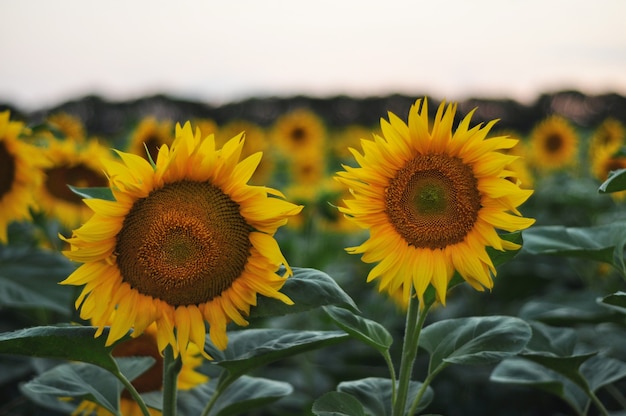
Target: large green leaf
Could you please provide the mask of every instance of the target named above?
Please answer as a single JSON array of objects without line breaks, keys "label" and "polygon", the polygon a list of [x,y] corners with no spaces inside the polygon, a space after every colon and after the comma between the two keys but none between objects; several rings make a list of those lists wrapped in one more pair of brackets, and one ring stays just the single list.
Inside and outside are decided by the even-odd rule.
[{"label": "large green leaf", "polygon": [[284,358],[331,345],[344,341],[350,337],[342,331],[309,331],[277,329],[247,329],[228,333],[229,338],[228,347],[223,352],[213,345],[208,337],[204,349],[214,358],[213,363],[225,368],[230,372],[231,377],[248,373],[251,370]]},{"label": "large green leaf", "polygon": [[276,299],[259,296],[257,305],[251,308],[250,318],[279,316],[306,311],[326,305],[334,305],[358,311],[358,308],[352,299],[330,276],[319,270],[307,268],[293,268],[293,276],[287,279],[280,291],[293,301],[295,305],[287,305]]},{"label": "large green leaf", "polygon": [[71,189],[70,190],[79,196],[86,199],[99,199],[111,201],[116,201],[111,190],[109,187],[76,187],[68,184],[67,186]]},{"label": "large green leaf", "polygon": [[[371,377],[363,379],[342,382],[338,385],[337,390],[354,396],[363,406],[367,415],[374,416],[384,416],[392,414],[392,380],[384,378]],[[407,414],[422,385],[422,382],[411,381],[409,385],[408,396],[405,411]],[[433,399],[434,395],[432,389],[428,386],[417,407],[416,412],[418,413],[427,407]]]},{"label": "large green leaf", "polygon": [[[22,393],[30,399],[39,404],[57,410],[61,410],[67,407],[62,398],[88,399],[104,407],[112,413],[116,413],[119,399],[123,386],[121,382],[111,373],[99,367],[85,363],[69,363],[59,365],[43,373],[21,386]],[[120,370],[131,381],[152,366],[155,360],[151,357],[129,357],[118,360]]]},{"label": "large green leaf", "polygon": [[452,319],[436,322],[423,329],[418,344],[430,353],[430,372],[438,371],[439,367],[452,363],[461,364],[483,364],[495,362],[521,352],[531,338],[531,328],[526,322],[518,318],[505,316],[490,316],[486,317],[475,317]]},{"label": "large green leaf", "polygon": [[0,246],[0,307],[11,307],[46,308],[69,316],[73,308],[73,297],[74,293],[71,287],[59,285],[59,281],[63,280],[74,271],[75,266],[61,254],[53,251],[23,246],[19,247],[5,246]]},{"label": "large green leaf", "polygon": [[536,321],[530,321],[528,322],[532,329],[532,337],[526,346],[525,351],[530,352],[538,352],[545,353],[556,356],[569,356],[574,354],[577,341],[577,336],[574,329],[563,327],[552,327]]},{"label": "large green leaf", "polygon": [[333,391],[326,393],[320,397],[314,402],[311,410],[314,415],[319,416],[365,416],[364,408],[356,398],[346,393]]},{"label": "large green leaf", "polygon": [[536,298],[525,303],[519,311],[519,316],[528,321],[532,320],[539,321],[555,326],[570,326],[582,323],[597,323],[609,321],[614,313],[608,308],[600,306],[597,301],[597,295],[588,290],[568,293],[552,293],[547,295],[542,298]]},{"label": "large green leaf", "polygon": [[626,276],[626,267],[624,263],[623,253],[626,240],[626,222],[613,223],[590,227],[543,226],[530,228],[524,232],[524,251],[533,254],[555,255],[581,258],[609,263],[619,270],[622,274]]},{"label": "large green leaf", "polygon": [[112,372],[118,372],[117,364],[110,354],[111,347],[104,347],[108,331],[107,327],[99,338],[93,338],[97,328],[85,326],[66,326],[46,326],[29,328],[0,334],[0,353],[80,361],[97,365]]},{"label": "large green leaf", "polygon": [[620,169],[613,171],[609,172],[608,178],[602,183],[598,189],[599,193],[609,193],[618,192],[626,190],[626,169]]},{"label": "large green leaf", "polygon": [[613,358],[600,355],[597,355],[592,357],[581,365],[580,370],[581,373],[587,382],[591,390],[595,392],[602,387],[613,383],[626,377],[626,364],[622,361]]},{"label": "large green leaf", "polygon": [[393,342],[393,338],[384,326],[376,322],[357,315],[346,309],[335,307],[325,307],[324,309],[335,323],[353,337],[371,346],[382,353],[387,352]]},{"label": "large green leaf", "polygon": [[491,374],[490,380],[494,382],[527,386],[537,388],[543,390],[559,397],[569,404],[579,415],[583,414],[584,409],[587,405],[588,399],[584,392],[576,385],[565,377],[536,363],[517,357],[512,357],[504,360],[495,367]]}]

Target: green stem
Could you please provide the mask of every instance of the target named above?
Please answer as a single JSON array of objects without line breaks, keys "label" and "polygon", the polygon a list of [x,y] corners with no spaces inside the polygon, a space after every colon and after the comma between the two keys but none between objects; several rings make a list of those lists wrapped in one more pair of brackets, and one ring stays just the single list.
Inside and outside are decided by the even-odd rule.
[{"label": "green stem", "polygon": [[215,403],[219,397],[222,392],[231,384],[236,380],[236,377],[232,377],[227,371],[223,371],[220,375],[216,388],[211,398],[203,410],[200,416],[208,416]]},{"label": "green stem", "polygon": [[149,410],[143,399],[139,393],[128,379],[118,370],[117,373],[114,373],[115,375],[122,383],[131,396],[140,408],[143,416],[150,416]]},{"label": "green stem", "polygon": [[163,407],[162,412],[163,416],[176,416],[177,384],[177,378],[182,366],[182,362],[180,354],[175,358],[174,358],[172,346],[168,345],[164,350],[163,371]]},{"label": "green stem", "polygon": [[390,355],[388,350],[386,350],[383,354],[383,356],[388,367],[391,381],[392,395],[391,397],[394,398],[396,397],[396,375],[392,359]]},{"label": "green stem", "polygon": [[626,410],[626,397],[612,384],[610,384],[605,386],[606,391]]},{"label": "green stem", "polygon": [[406,405],[409,387],[415,359],[417,354],[419,336],[430,305],[426,305],[421,312],[418,298],[412,295],[410,300],[406,318],[405,335],[402,350],[402,354],[400,366],[400,373],[398,381],[398,388],[393,401],[393,416],[403,416]]},{"label": "green stem", "polygon": [[448,365],[441,365],[432,372],[430,372],[422,384],[412,404],[408,415],[413,415],[416,411],[419,404],[428,387],[432,381],[440,371]]},{"label": "green stem", "polygon": [[601,415],[606,416],[610,415],[609,414],[608,410],[607,410],[599,399],[596,395],[591,389],[587,389],[587,393],[593,403],[594,403]]}]

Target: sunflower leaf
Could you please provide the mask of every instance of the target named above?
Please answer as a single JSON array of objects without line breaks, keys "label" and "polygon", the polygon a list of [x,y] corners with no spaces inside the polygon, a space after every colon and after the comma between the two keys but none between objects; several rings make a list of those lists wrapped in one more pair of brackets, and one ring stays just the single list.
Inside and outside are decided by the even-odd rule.
[{"label": "sunflower leaf", "polygon": [[87,199],[99,199],[111,201],[116,201],[111,190],[109,187],[76,187],[68,184],[69,189],[76,194],[81,197]]},{"label": "sunflower leaf", "polygon": [[308,268],[293,268],[293,276],[286,279],[284,284],[280,291],[291,299],[295,304],[288,305],[277,299],[259,296],[255,307],[250,308],[250,318],[257,318],[279,316],[307,311],[323,306],[332,305],[343,307],[355,311],[359,310],[352,298],[327,274],[319,270]]},{"label": "sunflower leaf", "polygon": [[572,382],[563,376],[536,363],[517,357],[512,357],[504,360],[497,365],[492,372],[490,377],[490,381],[498,383],[513,384],[533,387],[545,391],[561,398],[573,408],[577,414],[583,414],[588,401],[584,392]]},{"label": "sunflower leaf", "polygon": [[17,247],[5,246],[0,248],[0,306],[20,308],[44,308],[65,315],[70,315],[73,308],[73,290],[65,286],[61,286],[57,283],[64,279],[74,270],[75,266],[64,257],[56,253],[31,247]]},{"label": "sunflower leaf", "polygon": [[80,361],[93,364],[112,372],[117,373],[118,369],[117,364],[110,354],[112,347],[105,347],[105,340],[108,331],[107,327],[99,338],[93,338],[97,328],[84,326],[41,326],[13,331],[0,334],[0,353]]},{"label": "sunflower leaf", "polygon": [[359,316],[346,309],[330,306],[328,306],[323,309],[337,325],[353,337],[371,346],[383,354],[388,351],[393,342],[393,338],[386,328],[377,322]]},{"label": "sunflower leaf", "polygon": [[[376,416],[392,415],[392,382],[390,379],[374,377],[370,377],[358,380],[340,382],[337,388],[339,392],[346,393],[358,399],[364,408],[367,415]],[[423,383],[415,381],[411,381],[409,385],[408,398],[405,409],[405,413],[408,412]],[[417,407],[417,414],[427,407],[433,399],[434,395],[432,388],[428,387],[421,399]]]},{"label": "sunflower leaf", "polygon": [[356,398],[349,394],[341,392],[330,391],[320,397],[314,402],[311,410],[314,415],[319,416],[365,416],[366,414],[362,405]]},{"label": "sunflower leaf", "polygon": [[523,250],[531,254],[553,255],[569,257],[575,257],[603,262],[611,264],[626,277],[626,267],[623,254],[626,241],[626,223],[617,222],[597,226],[585,227],[544,226],[531,228],[524,231],[524,245]]},{"label": "sunflower leaf", "polygon": [[[57,410],[64,410],[69,403],[67,399],[59,400],[61,398],[86,399],[97,403],[113,413],[117,413],[117,405],[123,386],[115,376],[106,370],[88,363],[66,363],[54,367],[21,386],[21,392],[35,402],[43,406]],[[118,360],[120,370],[131,381],[144,372],[154,364],[154,357],[125,357]]]},{"label": "sunflower leaf", "polygon": [[621,191],[626,190],[626,169],[621,169],[609,172],[608,178],[602,183],[598,189],[598,193],[612,193]]},{"label": "sunflower leaf", "polygon": [[276,329],[247,329],[228,333],[229,338],[228,347],[223,352],[215,347],[208,336],[204,349],[215,359],[211,362],[228,370],[232,378],[247,373],[253,369],[263,366],[275,361],[305,352],[336,344],[350,338],[344,331],[311,331]]},{"label": "sunflower leaf", "polygon": [[245,376],[241,376],[220,395],[209,415],[212,416],[233,416],[245,414],[252,409],[258,408],[265,405],[287,396],[293,392],[293,388],[290,383],[270,379]]},{"label": "sunflower leaf", "polygon": [[626,315],[626,292],[619,291],[599,299],[599,303],[619,312]]},{"label": "sunflower leaf", "polygon": [[438,371],[449,364],[470,364],[474,365],[492,363],[521,352],[531,338],[531,327],[524,321],[518,318],[505,316],[489,316],[452,319],[436,322],[423,329],[419,341],[419,345],[430,353],[429,372]]}]

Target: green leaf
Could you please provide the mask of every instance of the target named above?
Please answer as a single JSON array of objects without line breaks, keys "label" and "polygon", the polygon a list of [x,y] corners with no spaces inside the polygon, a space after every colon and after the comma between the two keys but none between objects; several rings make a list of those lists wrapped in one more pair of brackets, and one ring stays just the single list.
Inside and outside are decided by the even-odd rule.
[{"label": "green leaf", "polygon": [[336,281],[322,271],[308,268],[293,268],[293,276],[287,279],[280,291],[293,301],[295,305],[287,305],[279,300],[267,297],[259,296],[257,302],[257,306],[251,308],[250,317],[255,318],[278,316],[302,312],[328,305],[334,305],[358,311],[358,308],[350,296],[338,285]]},{"label": "green leaf", "polygon": [[317,399],[313,404],[312,409],[312,413],[317,416],[366,416],[362,405],[356,398],[346,393],[333,391],[326,393]]},{"label": "green leaf", "polygon": [[97,365],[112,372],[116,372],[118,368],[116,363],[110,354],[112,347],[104,347],[108,331],[107,327],[101,336],[93,338],[97,328],[85,326],[40,326],[0,334],[0,353],[80,361]]},{"label": "green leaf", "polygon": [[[21,386],[22,393],[37,403],[55,409],[65,408],[59,398],[78,398],[93,401],[104,407],[113,413],[117,412],[117,403],[124,385],[111,373],[94,365],[85,363],[68,363],[59,365],[43,373]],[[131,381],[143,373],[154,364],[155,360],[151,357],[125,357],[118,359],[120,371]]]},{"label": "green leaf", "polygon": [[495,362],[521,352],[531,338],[531,328],[526,322],[518,318],[505,316],[490,316],[486,317],[475,317],[452,319],[436,322],[423,329],[418,344],[430,353],[430,372],[436,371],[440,367],[451,363],[462,364],[483,364]]},{"label": "green leaf", "polygon": [[228,333],[229,338],[228,347],[223,352],[213,345],[208,337],[204,349],[214,358],[213,363],[227,369],[232,377],[247,373],[251,370],[284,358],[331,345],[344,341],[350,337],[342,331],[309,331],[274,329],[247,329]]},{"label": "green leaf", "polygon": [[26,308],[45,308],[69,316],[73,309],[73,291],[71,287],[59,285],[59,281],[63,280],[74,271],[75,267],[68,259],[58,253],[31,247],[20,247],[0,246],[0,306]]},{"label": "green leaf", "polygon": [[573,355],[576,347],[577,337],[575,330],[569,328],[549,326],[537,321],[529,321],[532,331],[532,337],[525,349],[526,352],[539,352],[557,356],[568,356]]},{"label": "green leaf", "polygon": [[623,254],[626,241],[626,223],[618,222],[590,227],[576,227],[550,226],[532,227],[524,232],[524,250],[531,254],[538,254],[574,257],[604,262],[611,264],[625,276],[626,268],[624,261]]},{"label": "green leaf", "polygon": [[528,321],[532,320],[539,321],[555,326],[569,326],[582,323],[596,323],[609,321],[611,316],[615,314],[606,308],[599,305],[594,294],[589,291],[581,291],[569,293],[555,293],[547,295],[545,298],[532,300],[525,303],[519,312],[519,316]]},{"label": "green leaf", "polygon": [[623,314],[626,314],[626,292],[619,291],[605,297],[600,300],[600,304],[605,305]]},{"label": "green leaf", "polygon": [[579,371],[581,365],[596,354],[595,352],[591,353],[581,354],[560,357],[546,352],[540,353],[523,353],[519,355],[521,357],[534,362],[552,370],[562,375],[570,380],[580,387],[585,391],[589,388],[588,383]]},{"label": "green leaf", "polygon": [[543,390],[559,397],[569,404],[578,414],[583,414],[588,402],[586,394],[577,386],[565,377],[538,364],[518,357],[512,357],[504,360],[497,365],[492,372],[489,380],[493,382],[529,386]]},{"label": "green leaf", "polygon": [[626,190],[626,169],[620,169],[613,171],[609,172],[608,178],[602,183],[598,189],[599,193],[609,193],[618,192]]},{"label": "green leaf", "polygon": [[[355,397],[363,406],[367,415],[376,416],[384,416],[392,414],[392,380],[384,378],[371,377],[358,380],[341,382],[337,387],[337,391],[349,394]],[[422,382],[411,381],[409,387],[405,412],[408,412],[422,385]],[[421,399],[416,411],[419,413],[429,405],[435,395],[429,386]]]},{"label": "green leaf", "polygon": [[596,391],[605,386],[613,383],[626,377],[626,364],[622,361],[609,357],[598,355],[592,357],[581,365],[580,371],[584,378],[586,379],[591,391]]},{"label": "green leaf", "polygon": [[239,378],[222,393],[217,400],[210,414],[217,416],[233,416],[245,414],[252,409],[258,408],[265,405],[287,396],[293,392],[293,388],[289,383],[262,378],[256,378],[247,376],[243,376]]},{"label": "green leaf", "polygon": [[68,184],[67,186],[71,189],[70,190],[79,196],[86,199],[100,199],[110,201],[115,201],[115,199],[111,189],[108,187],[76,187]]},{"label": "green leaf", "polygon": [[346,309],[335,307],[323,307],[326,312],[337,325],[353,337],[371,346],[382,353],[388,351],[393,342],[393,338],[386,328],[376,322],[357,315]]}]

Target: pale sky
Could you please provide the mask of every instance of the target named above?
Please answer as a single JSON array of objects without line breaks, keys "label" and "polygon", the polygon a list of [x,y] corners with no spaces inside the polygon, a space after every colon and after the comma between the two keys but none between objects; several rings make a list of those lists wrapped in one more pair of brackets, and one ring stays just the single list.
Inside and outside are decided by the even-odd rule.
[{"label": "pale sky", "polygon": [[470,0],[427,1],[407,0],[317,0],[313,1],[245,0],[218,1],[204,0],[161,1],[157,0],[0,0],[0,100],[28,110],[41,108],[94,93],[113,100],[124,100],[159,93],[216,104],[254,97],[305,94],[322,97],[343,94],[360,97],[396,93],[460,100],[473,96],[531,101],[542,93],[574,88],[592,94],[614,92],[626,95],[626,1],[622,0]]}]

